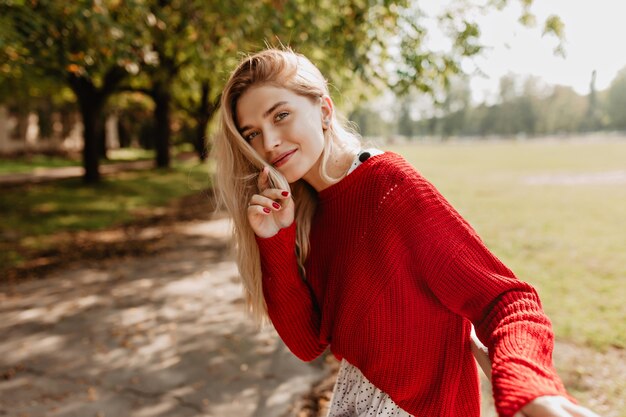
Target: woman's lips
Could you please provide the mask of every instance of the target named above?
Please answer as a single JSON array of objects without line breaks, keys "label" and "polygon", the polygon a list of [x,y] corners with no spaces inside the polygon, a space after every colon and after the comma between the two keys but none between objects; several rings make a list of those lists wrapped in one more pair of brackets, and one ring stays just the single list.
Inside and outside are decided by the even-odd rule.
[{"label": "woman's lips", "polygon": [[297,150],[293,150],[291,151],[286,153],[282,155],[273,162],[274,167],[278,168],[279,167],[286,163],[296,151]]}]

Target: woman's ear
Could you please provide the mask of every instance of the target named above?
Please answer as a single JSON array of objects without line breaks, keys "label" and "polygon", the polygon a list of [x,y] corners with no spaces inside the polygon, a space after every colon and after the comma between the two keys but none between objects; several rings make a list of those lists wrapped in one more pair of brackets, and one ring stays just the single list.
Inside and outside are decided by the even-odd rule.
[{"label": "woman's ear", "polygon": [[332,100],[328,95],[323,95],[321,98],[321,118],[322,126],[324,130],[328,129],[330,127],[333,115],[334,107]]}]

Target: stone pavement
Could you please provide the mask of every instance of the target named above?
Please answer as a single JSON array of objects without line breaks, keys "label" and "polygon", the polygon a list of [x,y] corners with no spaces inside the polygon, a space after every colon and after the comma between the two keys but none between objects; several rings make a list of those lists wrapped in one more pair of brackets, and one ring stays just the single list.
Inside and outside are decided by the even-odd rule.
[{"label": "stone pavement", "polygon": [[184,223],[177,230],[180,243],[175,248],[149,257],[112,260],[81,264],[52,274],[44,279],[0,286],[0,416],[23,417],[178,417],[197,416],[276,417],[289,415],[293,403],[324,375],[321,363],[306,364],[295,358],[281,342],[271,327],[258,331],[246,316],[235,265],[227,251],[227,219],[216,219],[211,221]]}]

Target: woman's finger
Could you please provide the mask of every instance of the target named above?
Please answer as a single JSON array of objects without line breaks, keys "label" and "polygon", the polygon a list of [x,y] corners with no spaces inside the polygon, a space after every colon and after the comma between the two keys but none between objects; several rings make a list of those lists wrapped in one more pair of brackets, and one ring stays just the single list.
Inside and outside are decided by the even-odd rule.
[{"label": "woman's finger", "polygon": [[248,208],[248,214],[261,215],[266,215],[270,214],[272,210],[270,208],[262,206],[263,205],[249,205]]},{"label": "woman's finger", "polygon": [[289,198],[291,194],[289,191],[281,189],[269,188],[268,188],[261,192],[263,196],[273,200],[283,200]]},{"label": "woman's finger", "polygon": [[551,404],[552,405],[536,407],[524,412],[524,416],[529,417],[573,417],[560,406]]},{"label": "woman's finger", "polygon": [[563,404],[563,408],[567,411],[573,416],[578,417],[599,417],[599,415],[588,409],[584,407],[574,404],[568,401]]},{"label": "woman's finger", "polygon": [[258,176],[257,185],[260,192],[264,191],[265,190],[269,187],[269,169],[266,165],[261,171]]},{"label": "woman's finger", "polygon": [[274,200],[263,195],[254,194],[251,199],[249,205],[257,205],[265,207],[276,211],[281,209],[282,205]]},{"label": "woman's finger", "polygon": [[594,413],[583,407],[578,406],[574,404],[566,398],[561,396],[543,396],[535,399],[522,408],[521,412],[527,417],[599,417]]}]

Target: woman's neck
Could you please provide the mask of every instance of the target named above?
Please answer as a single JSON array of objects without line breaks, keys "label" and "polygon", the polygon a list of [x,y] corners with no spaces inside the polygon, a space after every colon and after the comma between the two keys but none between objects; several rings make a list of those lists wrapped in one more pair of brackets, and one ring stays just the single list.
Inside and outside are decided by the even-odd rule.
[{"label": "woman's neck", "polygon": [[[327,165],[327,174],[332,178],[339,178],[340,182],[345,177],[357,153],[343,150],[338,150],[330,156]],[[322,155],[308,173],[302,178],[318,192],[323,190],[334,184],[339,181],[328,182],[323,179],[320,174],[320,166],[322,162]]]}]

